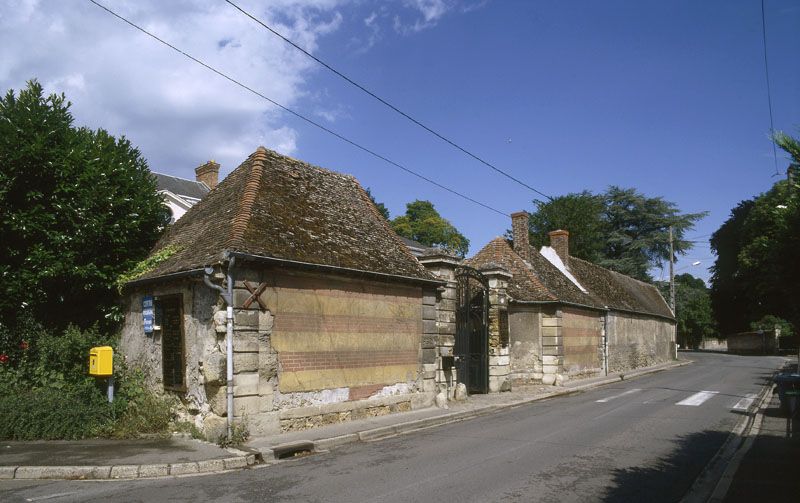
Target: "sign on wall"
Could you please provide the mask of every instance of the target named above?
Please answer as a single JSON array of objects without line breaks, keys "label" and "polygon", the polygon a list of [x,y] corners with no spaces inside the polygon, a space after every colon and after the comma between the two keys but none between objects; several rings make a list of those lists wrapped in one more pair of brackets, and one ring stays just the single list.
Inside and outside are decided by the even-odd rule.
[{"label": "sign on wall", "polygon": [[152,295],[145,295],[142,300],[142,311],[144,331],[146,335],[152,335],[154,328],[154,300]]}]

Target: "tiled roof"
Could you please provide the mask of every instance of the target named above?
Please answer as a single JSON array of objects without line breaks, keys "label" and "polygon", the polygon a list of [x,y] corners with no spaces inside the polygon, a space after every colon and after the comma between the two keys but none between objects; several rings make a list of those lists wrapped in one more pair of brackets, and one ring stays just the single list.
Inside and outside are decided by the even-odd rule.
[{"label": "tiled roof", "polygon": [[183,196],[195,199],[202,199],[210,190],[208,186],[201,182],[181,178],[169,175],[153,172],[152,174],[155,176],[158,190],[166,190],[179,196]]},{"label": "tiled roof", "polygon": [[354,177],[322,169],[259,147],[253,154],[170,228],[155,247],[155,251],[171,245],[180,250],[140,279],[152,278],[218,263],[224,250],[258,256],[431,281],[437,280],[414,257],[377,211],[364,190]]},{"label": "tiled roof", "polygon": [[506,239],[498,237],[489,243],[477,254],[467,261],[468,265],[477,268],[493,264],[503,265],[513,276],[509,283],[508,292],[513,300],[526,302],[562,302],[581,305],[598,309],[607,308],[672,318],[672,313],[655,286],[637,280],[574,257],[569,258],[569,271],[587,291],[583,292],[536,249],[531,248],[531,263],[526,263],[514,250]]}]

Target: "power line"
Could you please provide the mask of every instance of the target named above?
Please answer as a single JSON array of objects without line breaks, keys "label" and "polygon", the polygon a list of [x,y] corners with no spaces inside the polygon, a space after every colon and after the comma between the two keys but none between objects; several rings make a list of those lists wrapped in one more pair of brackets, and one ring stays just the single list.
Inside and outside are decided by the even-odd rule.
[{"label": "power line", "polygon": [[773,106],[772,107],[771,88],[769,75],[767,51],[766,33],[765,10],[765,1],[761,0],[762,37],[764,57],[764,62],[769,113],[770,123],[770,138],[772,146],[775,170],[775,176],[781,176],[778,167],[776,144],[773,137],[774,133]]},{"label": "power line", "polygon": [[94,0],[88,1],[129,25],[182,55],[216,74],[302,120],[367,153],[385,162],[436,186],[457,196],[508,218],[509,214],[474,199],[406,167],[370,149],[359,144],[354,141],[291,109],[279,103],[189,54],[141,27],[112,10]]},{"label": "power line", "polygon": [[223,0],[230,5],[255,22],[333,73],[405,118],[443,141],[498,173],[532,191],[552,201],[551,197],[510,174],[468,150],[395,106],[325,62],[307,51],[291,40],[230,0]]}]

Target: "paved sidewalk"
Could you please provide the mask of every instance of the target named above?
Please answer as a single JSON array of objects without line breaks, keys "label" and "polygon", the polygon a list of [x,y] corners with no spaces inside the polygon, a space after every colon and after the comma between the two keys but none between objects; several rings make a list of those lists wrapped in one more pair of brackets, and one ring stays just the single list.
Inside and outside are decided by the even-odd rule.
[{"label": "paved sidewalk", "polygon": [[779,397],[775,392],[761,413],[762,418],[759,430],[752,445],[741,461],[725,497],[726,502],[779,501],[800,501],[800,414],[795,414],[794,418],[789,417],[788,411],[780,407]]},{"label": "paved sidewalk", "polygon": [[[563,395],[620,381],[623,376],[619,373],[613,373],[606,376],[569,381],[562,386],[529,386],[516,391],[469,396],[465,402],[450,402],[448,410],[435,407],[348,422],[307,430],[253,438],[246,444],[249,448],[259,451],[266,462],[312,451],[325,451],[357,442],[369,441],[472,418],[532,402]],[[691,360],[679,359],[678,361],[625,372],[624,380],[689,364]]]},{"label": "paved sidewalk", "polygon": [[[328,450],[351,443],[373,440],[421,429],[468,419],[507,408],[620,381],[619,373],[606,376],[570,381],[563,386],[532,386],[510,392],[470,396],[465,402],[450,402],[449,409],[430,408],[349,422],[303,431],[254,438],[241,450],[223,449],[213,444],[181,437],[163,439],[12,442],[0,442],[0,479],[125,479],[158,477],[217,472],[245,468],[256,463],[258,454],[267,462],[308,451]],[[625,379],[689,364],[690,360],[680,360],[661,365],[625,372]]]},{"label": "paved sidewalk", "polygon": [[242,468],[255,463],[255,455],[241,451],[224,449],[214,444],[180,437],[128,440],[36,441],[32,442],[0,441],[0,479],[117,479],[144,478],[197,473],[207,473]]}]

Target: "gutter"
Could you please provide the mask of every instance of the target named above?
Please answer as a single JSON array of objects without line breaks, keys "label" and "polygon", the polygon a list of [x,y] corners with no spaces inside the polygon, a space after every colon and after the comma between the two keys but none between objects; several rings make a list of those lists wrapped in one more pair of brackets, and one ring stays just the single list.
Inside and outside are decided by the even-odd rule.
[{"label": "gutter", "polygon": [[124,288],[132,287],[175,279],[194,276],[198,276],[204,273],[204,269],[202,268],[191,269],[191,270],[176,272],[154,277],[132,280],[124,284]]},{"label": "gutter", "polygon": [[337,266],[324,265],[306,262],[283,259],[240,252],[236,252],[230,251],[228,256],[250,261],[264,263],[280,265],[285,265],[299,268],[312,269],[329,272],[338,272],[351,275],[353,274],[380,279],[387,279],[402,280],[409,283],[422,284],[435,286],[446,285],[445,281],[434,279],[426,279],[408,276],[375,272]]},{"label": "gutter", "polygon": [[655,317],[676,323],[676,319],[671,317],[657,314],[631,310],[618,308],[608,307],[603,308],[572,302],[556,300],[557,301],[524,301],[515,299],[511,299],[511,302],[522,305],[555,305],[559,304],[588,309],[601,312],[616,312],[632,314]]}]

